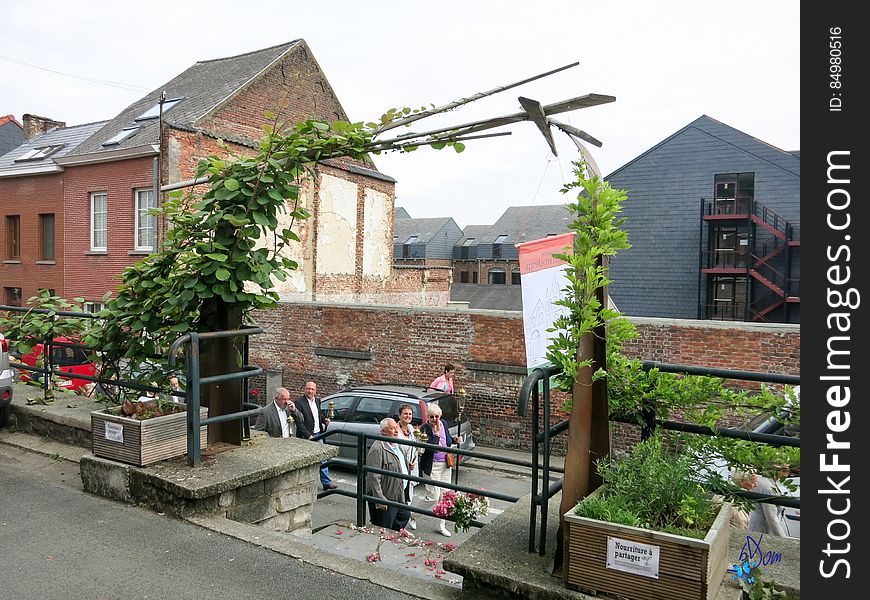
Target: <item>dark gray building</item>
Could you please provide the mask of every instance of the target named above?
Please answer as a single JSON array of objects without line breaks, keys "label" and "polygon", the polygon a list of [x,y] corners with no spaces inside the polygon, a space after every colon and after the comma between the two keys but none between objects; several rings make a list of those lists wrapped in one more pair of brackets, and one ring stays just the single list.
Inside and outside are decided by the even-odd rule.
[{"label": "dark gray building", "polygon": [[606,177],[613,187],[627,190],[629,196],[623,207],[631,249],[619,253],[611,262],[610,296],[624,314],[638,316],[782,322],[800,323],[800,153],[783,151],[709,117],[702,116]]},{"label": "dark gray building", "polygon": [[5,154],[21,145],[25,140],[25,135],[23,126],[17,121],[13,115],[0,116],[0,155]]},{"label": "dark gray building", "polygon": [[462,235],[462,231],[451,217],[425,218],[403,218],[398,215],[398,211],[403,209],[396,209],[393,233],[394,259],[452,260],[453,248]]}]

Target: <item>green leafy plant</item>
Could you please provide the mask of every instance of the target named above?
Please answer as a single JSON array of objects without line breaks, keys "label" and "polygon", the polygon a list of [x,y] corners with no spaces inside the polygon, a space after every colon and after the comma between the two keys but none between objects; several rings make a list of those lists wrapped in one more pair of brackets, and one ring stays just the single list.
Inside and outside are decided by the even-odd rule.
[{"label": "green leafy plant", "polygon": [[[21,355],[30,354],[36,345],[60,337],[76,340],[86,337],[92,325],[91,321],[85,318],[61,316],[60,312],[80,312],[83,298],[74,298],[75,304],[59,296],[51,294],[48,290],[42,289],[38,294],[28,299],[25,305],[30,308],[25,312],[9,312],[0,317],[0,330],[9,341],[13,349]],[[54,397],[54,386],[44,387],[44,396],[42,402],[50,402]],[[45,367],[44,351],[36,357],[36,366]],[[29,382],[33,383],[35,379],[31,378]]]},{"label": "green leafy plant", "polygon": [[575,509],[576,515],[699,538],[703,538],[722,506],[698,479],[692,457],[667,448],[659,435],[655,435],[635,445],[631,454],[617,461],[602,459],[596,462],[596,467],[604,482],[604,487],[596,496],[580,502]]}]

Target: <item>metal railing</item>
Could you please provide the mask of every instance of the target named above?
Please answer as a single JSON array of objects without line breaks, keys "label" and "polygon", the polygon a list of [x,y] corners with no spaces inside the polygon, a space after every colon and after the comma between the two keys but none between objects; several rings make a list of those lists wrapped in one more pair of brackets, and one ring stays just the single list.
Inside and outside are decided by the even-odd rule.
[{"label": "metal railing", "polygon": [[[546,551],[548,500],[562,489],[562,481],[555,482],[539,493],[537,492],[538,444],[543,445],[543,480],[548,483],[551,469],[549,462],[550,439],[568,429],[569,420],[564,420],[554,425],[549,424],[551,412],[549,390],[550,378],[560,373],[560,367],[537,367],[527,376],[521,388],[518,403],[518,414],[525,417],[528,413],[530,397],[532,406],[532,457],[533,461],[532,492],[529,523],[529,552],[544,556]],[[779,446],[800,447],[800,438],[778,435],[745,431],[734,428],[715,428],[673,421],[657,419],[653,412],[646,412],[641,427],[642,437],[648,436],[658,427],[664,429],[702,435],[726,437]],[[654,369],[664,372],[708,376],[738,380],[799,385],[800,379],[798,375],[777,374],[673,364],[642,360],[642,368],[646,371]],[[788,496],[773,497],[748,491],[741,491],[736,494],[751,500],[793,508],[800,508],[800,499]],[[535,544],[538,508],[541,512],[537,548]],[[636,421],[611,419],[611,421],[637,425]],[[540,429],[539,410],[543,417],[543,429]]]},{"label": "metal railing", "polygon": [[[474,494],[493,499],[514,503],[518,501],[519,497],[451,482],[447,482],[389,471],[364,464],[369,441],[385,441],[414,447],[426,450],[452,453],[457,455],[457,465],[461,464],[462,457],[475,458],[526,467],[533,467],[532,462],[476,451],[466,450],[453,446],[449,447],[434,445],[422,442],[355,431],[335,430],[327,431],[314,436],[313,441],[326,440],[331,436],[340,434],[355,436],[356,444],[329,444],[339,447],[356,447],[357,460],[335,457],[325,461],[325,466],[340,466],[357,472],[356,491],[351,491],[341,488],[325,490],[317,494],[318,499],[331,495],[340,495],[356,499],[356,523],[360,528],[366,523],[366,501],[405,509],[410,512],[447,520],[455,520],[448,516],[438,516],[432,510],[421,508],[402,502],[396,502],[366,494],[365,478],[367,473],[374,473],[460,492]],[[481,527],[486,524],[475,519],[470,526]]]},{"label": "metal railing", "polygon": [[[263,373],[262,368],[244,364],[240,371],[218,374],[204,377],[200,377],[200,341],[245,336],[245,358],[247,358],[247,338],[251,335],[262,333],[263,328],[243,325],[241,329],[202,333],[192,332],[184,335],[175,340],[170,347],[168,354],[169,367],[174,369],[177,355],[184,345],[189,345],[185,353],[185,370],[187,374],[187,385],[185,391],[187,410],[187,462],[189,466],[199,466],[201,462],[201,450],[200,427],[242,419],[244,431],[249,431],[249,418],[263,411],[261,407],[200,419],[200,395],[202,386],[240,379],[244,380]],[[248,403],[243,403],[241,407],[252,406]]]}]

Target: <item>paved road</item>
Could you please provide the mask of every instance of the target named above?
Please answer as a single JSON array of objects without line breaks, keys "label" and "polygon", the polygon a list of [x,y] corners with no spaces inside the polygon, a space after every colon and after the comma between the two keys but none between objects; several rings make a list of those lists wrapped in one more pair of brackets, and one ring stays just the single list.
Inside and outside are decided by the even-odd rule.
[{"label": "paved road", "polygon": [[313,599],[352,597],[356,600],[391,600],[411,597],[376,585],[322,569],[172,518],[83,493],[77,465],[0,444],[0,597],[12,600],[77,599],[121,600],[138,599],[225,599],[250,598],[260,600],[275,598]]}]

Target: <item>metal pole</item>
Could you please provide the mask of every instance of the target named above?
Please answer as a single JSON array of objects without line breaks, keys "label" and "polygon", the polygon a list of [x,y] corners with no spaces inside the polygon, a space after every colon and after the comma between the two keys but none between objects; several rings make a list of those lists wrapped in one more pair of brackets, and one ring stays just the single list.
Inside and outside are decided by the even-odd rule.
[{"label": "metal pole", "polygon": [[186,357],[188,368],[189,382],[186,390],[187,400],[188,446],[188,465],[195,467],[200,465],[201,458],[200,447],[200,385],[199,334],[192,332],[190,336],[190,347]]},{"label": "metal pole", "polygon": [[541,511],[541,528],[539,538],[539,545],[538,552],[540,556],[544,556],[546,552],[546,545],[549,495],[550,461],[550,438],[551,434],[550,409],[549,379],[548,377],[543,380],[543,413],[544,427],[543,450],[543,477]]},{"label": "metal pole", "polygon": [[529,528],[529,545],[528,552],[533,553],[535,548],[538,484],[539,468],[538,459],[539,451],[538,438],[540,425],[538,412],[539,408],[539,394],[537,384],[532,391],[532,483]]},{"label": "metal pole", "polygon": [[365,524],[365,502],[364,498],[365,490],[365,463],[366,435],[363,433],[357,435],[357,455],[358,459],[357,478],[357,526],[362,528]]}]

